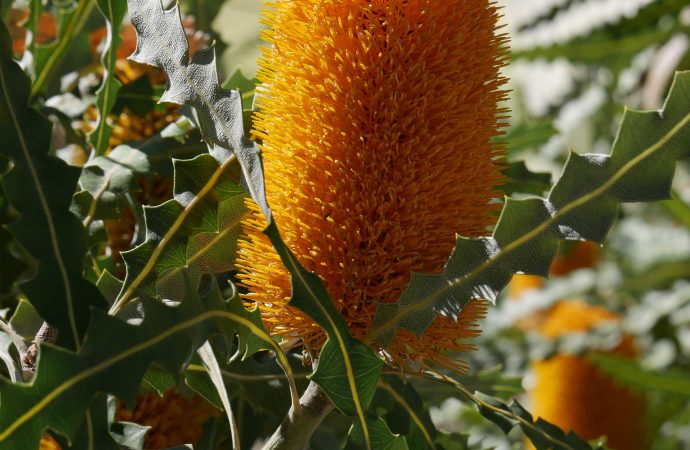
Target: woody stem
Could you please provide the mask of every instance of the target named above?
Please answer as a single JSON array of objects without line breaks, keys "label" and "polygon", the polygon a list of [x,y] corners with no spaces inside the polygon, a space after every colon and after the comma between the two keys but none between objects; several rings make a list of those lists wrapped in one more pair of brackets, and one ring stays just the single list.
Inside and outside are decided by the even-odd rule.
[{"label": "woody stem", "polygon": [[302,450],[307,448],[312,435],[327,415],[334,407],[332,403],[312,380],[300,399],[300,406],[297,411],[292,407],[279,427],[264,446],[262,450]]}]

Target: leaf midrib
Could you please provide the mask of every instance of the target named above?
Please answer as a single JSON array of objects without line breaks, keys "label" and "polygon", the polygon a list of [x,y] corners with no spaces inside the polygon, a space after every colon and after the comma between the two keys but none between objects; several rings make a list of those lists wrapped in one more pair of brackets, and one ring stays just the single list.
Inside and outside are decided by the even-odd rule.
[{"label": "leaf midrib", "polygon": [[71,284],[68,273],[63,260],[53,218],[49,207],[47,199],[40,183],[39,178],[28,148],[26,140],[10,99],[11,98],[7,83],[5,72],[0,65],[0,81],[4,95],[5,101],[18,137],[24,158],[31,174],[32,182],[36,190],[45,217],[52,248],[55,258],[62,280],[65,291],[67,303],[67,309],[70,328],[76,349],[80,349],[79,335],[75,317]]},{"label": "leaf midrib", "polygon": [[[96,365],[76,374],[48,392],[35,404],[0,433],[0,442],[5,440],[20,427],[43,410],[55,399],[81,382],[138,353],[145,351],[172,336],[207,320],[215,318],[224,318],[239,323],[247,328],[274,348],[278,345],[272,340],[268,334],[261,330],[248,319],[226,311],[215,310],[205,312],[191,319],[179,323],[150,339],[127,349],[115,355]],[[282,351],[276,354],[286,364],[284,368],[289,377],[292,377],[291,367]]]},{"label": "leaf midrib", "polygon": [[235,158],[231,157],[216,169],[208,181],[194,198],[185,206],[183,210],[155,248],[143,269],[126,289],[110,310],[109,314],[113,315],[123,307],[128,301],[136,289],[145,279],[154,268],[159,258],[165,249],[192,211],[201,201],[215,186],[224,171],[234,162]]}]

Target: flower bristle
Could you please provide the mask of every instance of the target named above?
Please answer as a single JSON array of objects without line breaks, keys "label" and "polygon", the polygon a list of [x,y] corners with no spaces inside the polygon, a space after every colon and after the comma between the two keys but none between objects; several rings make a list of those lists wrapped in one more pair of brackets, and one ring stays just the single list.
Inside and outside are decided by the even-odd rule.
[{"label": "flower bristle", "polygon": [[[263,48],[257,92],[259,111],[255,114],[254,133],[262,142],[267,198],[284,240],[305,267],[320,276],[355,337],[365,337],[378,302],[396,302],[410,279],[410,272],[440,272],[454,246],[456,234],[480,236],[495,222],[495,212],[501,205],[490,201],[499,196],[503,148],[490,141],[502,131],[498,121],[507,111],[496,105],[506,96],[499,71],[505,60],[505,36],[497,35],[498,8],[487,0],[458,1],[394,0],[382,2],[299,0],[268,3],[263,20],[270,27],[262,36],[272,46]],[[290,294],[289,277],[262,231],[265,225],[254,205],[245,220],[238,261],[240,282],[249,290],[244,300],[258,304],[269,332],[291,341],[301,337],[305,352],[318,351],[325,338],[319,327],[300,311],[285,305]],[[463,370],[464,365],[447,362],[441,351],[467,349],[459,340],[479,333],[473,325],[484,312],[484,302],[474,302],[455,320],[440,316],[421,338],[401,330],[390,348],[391,359],[400,364],[414,357]]]}]

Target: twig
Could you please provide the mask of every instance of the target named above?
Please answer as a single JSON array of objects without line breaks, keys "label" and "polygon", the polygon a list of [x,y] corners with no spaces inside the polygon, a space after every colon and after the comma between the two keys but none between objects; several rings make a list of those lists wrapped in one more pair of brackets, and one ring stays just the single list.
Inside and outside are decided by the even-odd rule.
[{"label": "twig", "polygon": [[46,322],[44,322],[34,338],[31,345],[28,348],[22,359],[22,369],[35,372],[36,368],[36,358],[38,354],[38,349],[41,342],[45,342],[52,343],[56,342],[58,334],[58,330],[50,325]]}]

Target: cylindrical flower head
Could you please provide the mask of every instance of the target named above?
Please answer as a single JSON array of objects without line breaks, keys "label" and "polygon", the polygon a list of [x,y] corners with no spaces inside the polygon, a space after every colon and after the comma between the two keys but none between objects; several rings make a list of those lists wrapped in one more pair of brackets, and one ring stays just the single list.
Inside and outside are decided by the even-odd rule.
[{"label": "cylindrical flower head", "polygon": [[[645,437],[645,407],[644,398],[619,384],[601,372],[584,357],[561,354],[552,358],[534,363],[536,383],[532,393],[532,413],[559,426],[566,431],[571,429],[585,439],[595,439],[607,435],[607,445],[614,450],[643,450],[647,448]],[[550,312],[541,329],[542,334],[548,338],[555,339],[567,333],[586,331],[604,321],[618,321],[619,316],[601,307],[592,306],[580,301],[564,301],[557,304]],[[620,356],[632,358],[637,354],[633,338],[626,335],[619,345],[612,352]]]},{"label": "cylindrical flower head", "polygon": [[203,424],[213,417],[218,416],[220,412],[199,396],[185,397],[170,389],[162,397],[155,393],[139,394],[133,411],[127,410],[123,404],[119,404],[115,416],[115,421],[127,421],[150,427],[145,437],[145,449],[164,449],[197,442],[203,435]]},{"label": "cylindrical flower head", "polygon": [[[306,268],[320,276],[355,337],[363,338],[369,329],[377,302],[396,302],[410,279],[410,272],[440,272],[455,243],[455,235],[481,236],[495,220],[497,185],[501,184],[502,149],[490,142],[499,132],[498,117],[506,112],[496,105],[505,96],[499,71],[505,60],[505,36],[496,35],[498,10],[490,0],[414,0],[360,1],[294,0],[269,3],[263,18],[270,29],[263,35],[268,44],[260,61],[258,97],[259,112],[255,116],[255,134],[262,142],[267,198],[285,242]],[[254,213],[244,221],[244,234],[239,253],[240,279],[249,292],[244,299],[259,304],[268,331],[288,339],[301,338],[306,350],[318,351],[325,338],[318,325],[300,311],[286,305],[290,292],[289,277],[262,231],[266,224],[254,206]],[[464,364],[440,353],[445,349],[464,350],[469,346],[458,341],[478,334],[475,321],[484,314],[485,304],[477,301],[466,308],[457,321],[439,316],[422,337],[400,330],[388,352],[394,362],[405,365],[428,360],[461,371]]]}]

